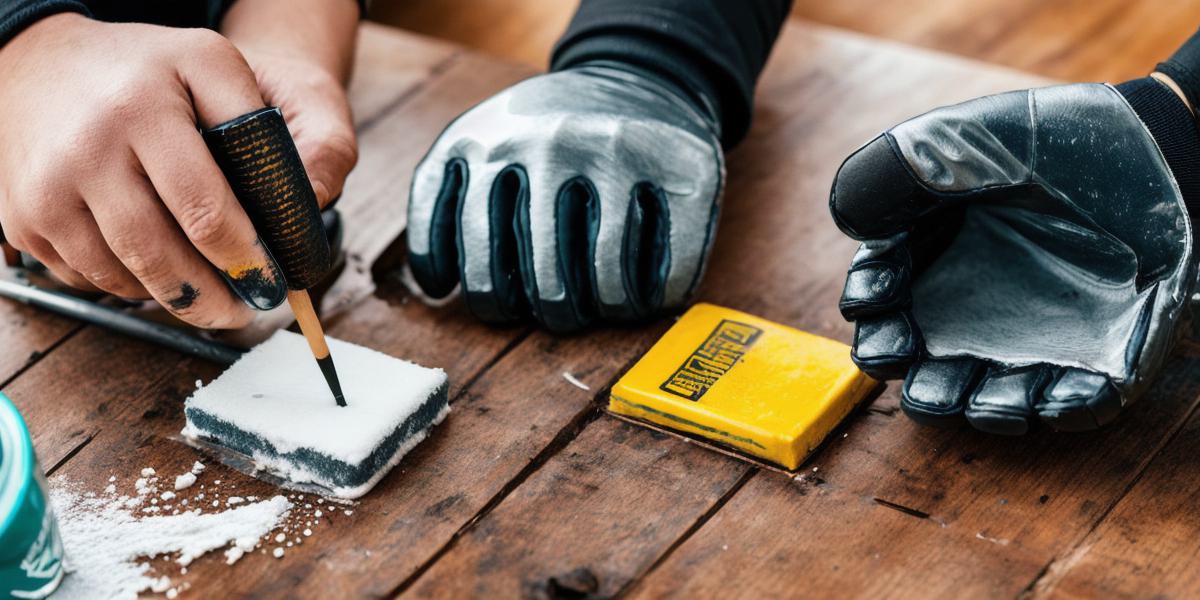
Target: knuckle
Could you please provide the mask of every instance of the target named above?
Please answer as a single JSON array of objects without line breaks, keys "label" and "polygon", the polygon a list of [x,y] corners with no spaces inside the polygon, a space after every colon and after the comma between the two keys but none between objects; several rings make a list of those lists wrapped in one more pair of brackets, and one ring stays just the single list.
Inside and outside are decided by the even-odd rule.
[{"label": "knuckle", "polygon": [[165,254],[153,250],[145,245],[134,247],[123,255],[125,265],[136,278],[149,290],[163,289],[167,284],[171,274],[168,260]]},{"label": "knuckle", "polygon": [[186,30],[186,45],[193,51],[210,57],[219,56],[230,56],[238,54],[236,48],[227,38],[213,30],[200,28]]},{"label": "knuckle", "polygon": [[186,236],[197,246],[223,246],[232,241],[232,229],[229,225],[227,217],[220,207],[221,203],[214,196],[199,195],[191,198],[183,203],[178,216],[178,221]]},{"label": "knuckle", "polygon": [[139,71],[114,78],[110,86],[104,91],[98,104],[99,114],[90,119],[89,127],[118,127],[147,114],[147,106],[160,88],[150,78],[141,76]]}]

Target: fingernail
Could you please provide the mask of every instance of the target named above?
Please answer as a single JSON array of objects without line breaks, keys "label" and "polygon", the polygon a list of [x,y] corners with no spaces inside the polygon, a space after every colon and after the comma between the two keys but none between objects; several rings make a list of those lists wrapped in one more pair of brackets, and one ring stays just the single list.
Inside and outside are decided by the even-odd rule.
[{"label": "fingernail", "polygon": [[274,260],[268,257],[267,262],[262,264],[239,266],[220,272],[236,295],[251,308],[263,311],[273,309],[286,299],[287,291],[286,281]]}]

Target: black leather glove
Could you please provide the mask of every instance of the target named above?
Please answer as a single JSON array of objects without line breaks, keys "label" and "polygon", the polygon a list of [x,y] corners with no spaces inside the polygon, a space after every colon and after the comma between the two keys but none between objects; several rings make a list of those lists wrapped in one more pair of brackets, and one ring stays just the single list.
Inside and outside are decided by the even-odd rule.
[{"label": "black leather glove", "polygon": [[1187,106],[1166,85],[1147,77],[1119,85],[1079,84],[1005,93],[935,110],[890,129],[850,156],[839,170],[830,199],[833,217],[844,233],[864,242],[850,267],[840,307],[845,318],[856,322],[853,358],[862,369],[879,378],[904,378],[902,408],[921,422],[948,423],[965,417],[979,430],[1008,434],[1025,433],[1035,414],[1058,429],[1089,430],[1110,421],[1160,370],[1185,317],[1196,270],[1190,202],[1199,201],[1200,137]]}]

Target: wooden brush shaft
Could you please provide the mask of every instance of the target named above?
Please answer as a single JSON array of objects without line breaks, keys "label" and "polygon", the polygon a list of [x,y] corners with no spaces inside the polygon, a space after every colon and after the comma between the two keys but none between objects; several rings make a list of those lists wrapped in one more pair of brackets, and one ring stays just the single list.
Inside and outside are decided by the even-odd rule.
[{"label": "wooden brush shaft", "polygon": [[331,251],[323,228],[316,197],[281,112],[278,108],[263,108],[204,131],[203,137],[236,196],[253,223],[260,238],[281,268],[290,289],[308,289],[321,280],[331,267]]}]

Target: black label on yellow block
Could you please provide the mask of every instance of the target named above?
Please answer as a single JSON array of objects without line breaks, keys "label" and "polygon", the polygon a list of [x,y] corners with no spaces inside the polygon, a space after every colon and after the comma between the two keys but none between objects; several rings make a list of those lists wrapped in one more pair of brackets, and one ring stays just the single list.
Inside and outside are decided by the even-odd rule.
[{"label": "black label on yellow block", "polygon": [[752,325],[730,320],[722,320],[702,344],[698,347],[660,388],[664,391],[694,401],[699,400],[724,374],[728,372],[755,342],[763,331]]}]

